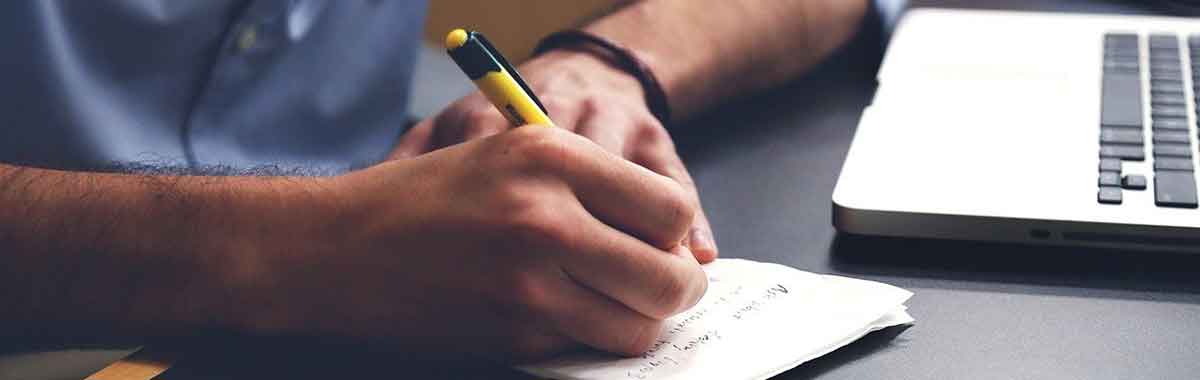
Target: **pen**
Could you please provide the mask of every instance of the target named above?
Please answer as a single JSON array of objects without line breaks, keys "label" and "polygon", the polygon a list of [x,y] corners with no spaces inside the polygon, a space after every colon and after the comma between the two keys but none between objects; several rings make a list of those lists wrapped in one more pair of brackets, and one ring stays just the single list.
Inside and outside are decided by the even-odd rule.
[{"label": "pen", "polygon": [[448,54],[496,108],[515,126],[534,124],[554,126],[545,108],[519,74],[496,48],[479,32],[457,29],[447,34],[446,45]]}]

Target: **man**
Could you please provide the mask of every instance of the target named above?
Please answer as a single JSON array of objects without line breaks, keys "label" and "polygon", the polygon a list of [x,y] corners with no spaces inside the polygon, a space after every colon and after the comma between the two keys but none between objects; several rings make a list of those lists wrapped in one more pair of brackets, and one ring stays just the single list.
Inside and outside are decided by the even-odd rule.
[{"label": "man", "polygon": [[[707,286],[699,264],[716,259],[717,248],[694,187],[662,124],[647,107],[647,89],[609,57],[584,44],[561,45],[520,67],[560,128],[513,128],[479,95],[468,96],[401,136],[412,57],[425,8],[421,1],[188,1],[138,0],[87,2],[29,0],[0,4],[7,53],[0,75],[4,107],[0,119],[0,281],[0,335],[91,334],[176,335],[198,328],[224,328],[263,334],[307,334],[380,339],[412,349],[530,359],[580,345],[635,355],[650,347],[663,320],[695,304]],[[866,0],[731,1],[727,0],[649,0],[631,3],[583,27],[587,32],[628,48],[659,80],[677,122],[718,102],[793,78],[850,38],[867,8]]]}]

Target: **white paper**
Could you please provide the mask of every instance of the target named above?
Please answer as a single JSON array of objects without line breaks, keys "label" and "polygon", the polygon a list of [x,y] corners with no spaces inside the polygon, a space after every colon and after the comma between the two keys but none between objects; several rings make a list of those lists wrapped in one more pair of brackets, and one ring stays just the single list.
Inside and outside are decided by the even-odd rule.
[{"label": "white paper", "polygon": [[903,304],[913,293],[881,283],[835,276],[813,274],[781,265],[734,259],[721,259],[704,267],[709,279],[708,291],[695,307],[668,320],[656,344],[642,357],[626,358],[595,352],[575,354],[517,369],[545,378],[590,380],[595,379],[658,380],[675,379],[764,379],[780,373],[846,345],[872,331],[914,322]]}]

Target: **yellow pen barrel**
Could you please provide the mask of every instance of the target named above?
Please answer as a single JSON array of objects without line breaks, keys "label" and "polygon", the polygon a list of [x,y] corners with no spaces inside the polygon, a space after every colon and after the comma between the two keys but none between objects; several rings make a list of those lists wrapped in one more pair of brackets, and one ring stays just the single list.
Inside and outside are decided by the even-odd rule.
[{"label": "yellow pen barrel", "polygon": [[504,71],[496,72],[492,71],[473,81],[476,85],[492,104],[514,125],[538,124],[548,126],[554,126],[553,122],[540,108],[537,104],[523,89],[513,77]]}]

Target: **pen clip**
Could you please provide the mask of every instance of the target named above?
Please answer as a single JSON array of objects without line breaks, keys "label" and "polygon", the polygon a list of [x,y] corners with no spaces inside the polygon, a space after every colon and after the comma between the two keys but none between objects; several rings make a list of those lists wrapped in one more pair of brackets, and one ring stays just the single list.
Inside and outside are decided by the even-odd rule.
[{"label": "pen clip", "polygon": [[476,38],[492,57],[517,83],[541,110],[545,114],[549,115],[548,111],[532,90],[526,83],[520,74],[490,42],[482,33],[475,32],[471,32],[471,35]]}]

